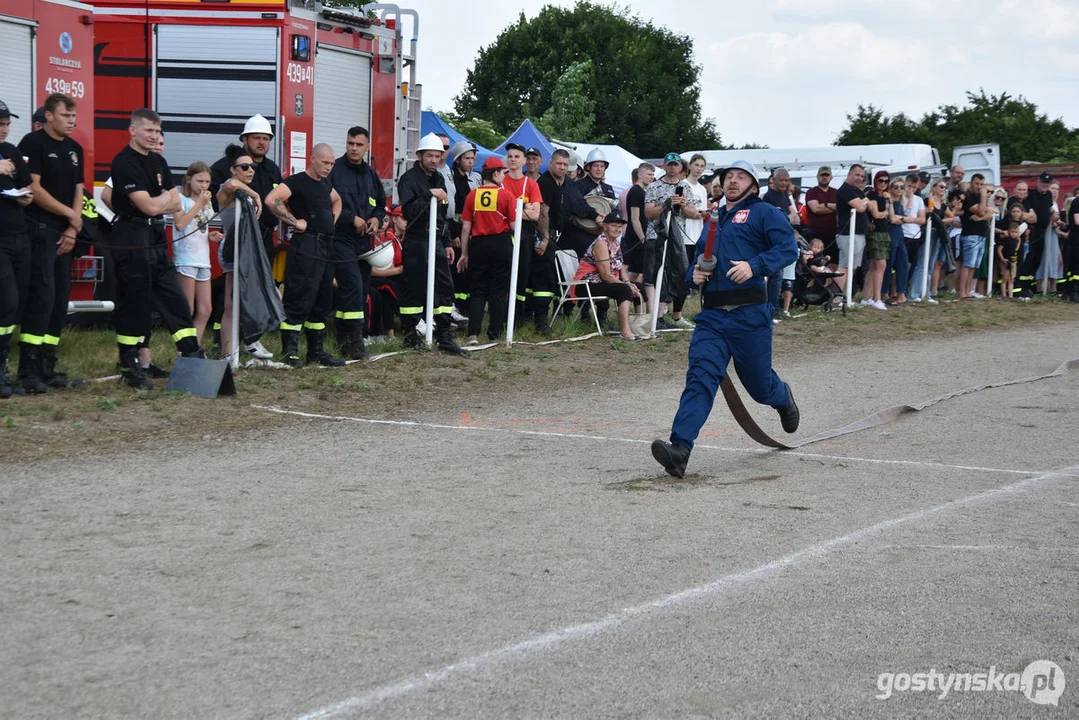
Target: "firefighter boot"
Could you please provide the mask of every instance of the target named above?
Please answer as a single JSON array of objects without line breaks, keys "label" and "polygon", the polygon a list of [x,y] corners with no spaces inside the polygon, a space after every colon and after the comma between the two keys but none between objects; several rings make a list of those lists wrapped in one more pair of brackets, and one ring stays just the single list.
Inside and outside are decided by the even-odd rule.
[{"label": "firefighter boot", "polygon": [[294,368],[303,368],[303,363],[300,357],[298,348],[299,344],[299,331],[295,330],[281,330],[280,333],[282,345],[282,351],[283,361],[288,365]]},{"label": "firefighter boot", "polygon": [[7,369],[8,348],[5,347],[0,350],[0,399],[5,399],[10,397],[22,388],[13,387],[7,375],[8,367]]},{"label": "firefighter boot", "polygon": [[796,432],[799,426],[800,418],[800,412],[788,384],[789,401],[787,405],[776,409],[780,417],[783,430],[788,434]]},{"label": "firefighter boot", "polygon": [[349,329],[346,344],[340,347],[347,350],[350,359],[355,360],[366,360],[368,356],[365,347],[362,327],[358,326]]},{"label": "firefighter boot", "polygon": [[70,380],[65,373],[56,371],[57,355],[57,348],[54,346],[43,346],[41,350],[42,356],[42,378],[46,385],[52,388],[63,389],[68,387],[77,388],[81,387],[84,383],[82,379],[76,378]]},{"label": "firefighter boot", "polygon": [[131,387],[139,389],[153,389],[153,384],[146,376],[145,370],[140,366],[138,355],[138,347],[133,347],[129,348],[125,347],[120,353],[121,378],[124,383]]},{"label": "firefighter boot", "polygon": [[454,336],[452,328],[448,327],[437,327],[435,331],[436,343],[439,350],[450,355],[466,355],[467,351],[463,350],[456,342]]},{"label": "firefighter boot", "polygon": [[324,350],[324,341],[325,331],[321,330],[317,330],[307,329],[305,334],[307,341],[307,362],[310,363],[314,362],[326,367],[339,367],[345,365],[345,361],[335,357]]},{"label": "firefighter boot", "polygon": [[47,392],[47,387],[42,378],[42,360],[40,347],[26,344],[20,344],[20,359],[18,371],[18,380],[26,392],[32,394],[42,394]]}]

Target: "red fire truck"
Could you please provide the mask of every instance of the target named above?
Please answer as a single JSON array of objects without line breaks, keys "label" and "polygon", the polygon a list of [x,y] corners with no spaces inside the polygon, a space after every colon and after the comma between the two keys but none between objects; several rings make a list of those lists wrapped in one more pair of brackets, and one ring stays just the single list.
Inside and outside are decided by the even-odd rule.
[{"label": "red fire truck", "polygon": [[418,142],[419,88],[414,85],[415,34],[407,53],[400,32],[401,16],[416,14],[390,5],[367,6],[382,11],[382,18],[306,3],[269,0],[196,1],[140,0],[92,0],[94,24],[94,74],[98,81],[94,122],[96,147],[95,180],[98,185],[108,178],[111,159],[127,144],[130,111],[149,106],[161,115],[166,136],[166,156],[177,175],[198,159],[210,164],[222,156],[227,143],[236,142],[246,119],[257,113],[269,119],[276,138],[270,154],[286,175],[304,170],[313,144],[326,142],[342,155],[348,127],[359,125],[371,130],[371,163],[388,186],[405,168],[409,148]]},{"label": "red fire truck", "polygon": [[[62,93],[77,101],[78,123],[73,135],[84,149],[84,183],[92,189],[95,152],[93,127],[94,101],[93,46],[93,7],[69,0],[5,0],[0,7],[0,97],[19,118],[12,118],[12,126],[8,141],[17,145],[25,134],[32,130],[32,115],[50,93]],[[72,297],[76,300],[89,300],[93,297],[95,281],[100,278],[100,259],[91,257],[76,262],[73,271]]]}]

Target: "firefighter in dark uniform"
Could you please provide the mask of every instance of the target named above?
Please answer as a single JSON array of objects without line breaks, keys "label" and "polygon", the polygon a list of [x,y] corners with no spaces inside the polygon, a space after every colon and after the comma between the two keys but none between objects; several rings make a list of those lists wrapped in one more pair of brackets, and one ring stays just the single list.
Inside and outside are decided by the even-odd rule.
[{"label": "firefighter in dark uniform", "polygon": [[702,311],[695,317],[696,327],[691,341],[686,382],[668,441],[656,440],[651,444],[652,455],[673,476],[683,478],[693,445],[710,412],[732,356],[740,379],[754,400],[778,410],[784,432],[795,433],[801,417],[789,387],[772,369],[772,342],[774,306],[768,300],[764,277],[777,277],[782,268],[796,261],[798,253],[794,232],[785,213],[760,199],[756,169],[748,162],[738,160],[719,174],[727,204],[720,212],[713,258],[704,257],[705,239],[698,240],[694,263],[686,279],[702,290]]},{"label": "firefighter in dark uniform", "polygon": [[26,135],[20,143],[19,149],[26,160],[33,179],[34,204],[25,211],[35,233],[30,287],[21,330],[20,376],[27,391],[40,392],[42,384],[56,388],[68,387],[67,375],[56,372],[57,350],[62,330],[66,323],[74,245],[83,223],[83,148],[70,135],[76,124],[76,102],[61,94],[53,94],[46,99],[44,109],[46,120],[44,127]]},{"label": "firefighter in dark uniform", "polygon": [[451,325],[451,315],[454,296],[450,265],[455,257],[446,224],[448,201],[444,178],[437,170],[443,154],[443,145],[437,136],[431,133],[422,138],[417,149],[417,162],[398,180],[398,194],[403,215],[408,224],[402,243],[404,293],[400,305],[401,320],[405,346],[415,348],[423,347],[423,339],[417,331],[417,325],[425,311],[427,274],[429,219],[431,197],[436,198],[436,241],[440,246],[435,253],[435,294],[433,306],[434,335],[439,349],[450,354],[460,355],[466,353],[456,343]]},{"label": "firefighter in dark uniform", "polygon": [[143,108],[133,112],[130,128],[131,142],[113,160],[111,174],[113,184],[112,207],[117,217],[111,234],[116,278],[116,293],[113,317],[124,382],[133,387],[153,388],[137,358],[140,343],[148,340],[152,332],[152,306],[161,315],[179,352],[188,357],[205,357],[198,343],[188,302],[180,286],[164,245],[164,215],[181,209],[178,194],[165,158],[151,150],[161,142],[161,120],[155,111]]},{"label": "firefighter in dark uniform", "polygon": [[558,288],[556,265],[556,253],[564,228],[569,188],[572,183],[567,176],[569,165],[569,152],[563,149],[553,151],[546,170],[537,181],[543,200],[538,228],[540,243],[534,247],[536,256],[533,260],[530,276],[531,302],[530,310],[533,316],[536,330],[541,335],[550,335],[549,306]]},{"label": "firefighter in dark uniform", "polygon": [[0,100],[0,191],[23,191],[28,194],[16,198],[0,195],[0,400],[25,391],[20,387],[13,387],[7,375],[7,363],[12,335],[19,320],[20,310],[25,300],[30,278],[31,256],[29,226],[23,209],[32,202],[31,187],[32,179],[21,153],[15,146],[6,141],[10,131],[12,114],[6,105]]},{"label": "firefighter in dark uniform", "polygon": [[370,143],[369,131],[360,126],[349,129],[345,156],[338,158],[330,175],[330,182],[341,198],[342,207],[337,221],[334,242],[334,273],[337,284],[335,296],[336,320],[340,347],[354,360],[367,358],[364,346],[365,307],[370,278],[370,266],[357,257],[371,249],[371,239],[381,232],[385,217],[385,190],[376,172],[364,159]]},{"label": "firefighter in dark uniform", "polygon": [[[258,193],[264,205],[269,194],[282,180],[282,174],[278,165],[267,156],[273,137],[273,132],[268,120],[259,113],[248,119],[240,136],[244,151],[253,161],[254,177],[249,186]],[[214,201],[214,210],[218,212],[217,194],[221,186],[231,178],[231,161],[226,155],[211,165],[211,180],[210,191]],[[259,219],[259,227],[267,258],[272,265],[275,256],[274,233],[278,226],[278,220],[273,214],[263,212]],[[243,339],[247,350],[254,358],[267,359],[272,357],[256,337]],[[213,329],[220,348],[220,318],[223,301],[215,296],[213,315]]]},{"label": "firefighter in dark uniform", "polygon": [[307,361],[326,366],[342,366],[346,362],[329,354],[324,348],[326,321],[333,305],[333,247],[336,223],[341,211],[341,199],[330,183],[329,176],[335,164],[332,148],[326,144],[317,144],[313,149],[306,172],[291,175],[269,194],[266,205],[274,215],[293,229],[286,261],[283,302],[286,319],[280,326],[282,353],[287,364],[297,368],[304,366],[298,351],[300,330],[305,332],[307,343]]},{"label": "firefighter in dark uniform", "polygon": [[[477,150],[473,143],[462,140],[454,144],[450,151],[452,160],[450,173],[454,183],[454,205],[452,218],[448,217],[448,223],[455,252],[459,255],[462,222],[461,217],[463,212],[465,199],[471,191],[476,189],[482,182],[480,173],[473,171],[477,157]],[[466,319],[470,310],[470,288],[468,284],[468,274],[457,271],[457,264],[451,264],[451,273],[454,285],[455,308],[457,309],[456,320]]]},{"label": "firefighter in dark uniform", "polygon": [[[605,182],[605,171],[609,164],[602,150],[596,148],[589,153],[585,165],[585,175],[572,183],[569,189],[569,198],[568,215],[593,220],[599,225],[603,222],[606,213],[598,213],[584,200],[587,195],[600,195],[614,202],[614,207],[617,208],[617,195],[612,186]],[[583,256],[601,231],[590,232],[567,221],[560,245],[560,249],[574,250],[579,258]]]},{"label": "firefighter in dark uniform", "polygon": [[1030,226],[1027,254],[1021,262],[1016,286],[1019,291],[1019,299],[1029,301],[1033,296],[1036,289],[1036,275],[1042,264],[1047,232],[1057,217],[1050,189],[1054,177],[1048,172],[1039,174],[1036,189],[1029,190],[1027,199],[1023,202],[1026,212],[1024,219]]}]

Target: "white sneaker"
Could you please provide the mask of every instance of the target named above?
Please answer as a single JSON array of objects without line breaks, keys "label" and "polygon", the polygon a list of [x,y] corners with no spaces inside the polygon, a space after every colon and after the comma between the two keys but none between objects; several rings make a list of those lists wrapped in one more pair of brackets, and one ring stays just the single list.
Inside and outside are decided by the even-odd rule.
[{"label": "white sneaker", "polygon": [[674,320],[674,325],[681,328],[688,329],[692,329],[696,327],[694,323],[683,317],[675,321]]},{"label": "white sneaker", "polygon": [[273,354],[264,347],[260,341],[253,342],[246,347],[246,351],[254,358],[262,360],[268,360],[273,358]]},{"label": "white sneaker", "polygon": [[791,318],[791,313],[787,310],[782,310],[780,315],[784,318]]},{"label": "white sneaker", "polygon": [[938,304],[937,300],[931,297],[930,297],[925,300],[929,304]]},{"label": "white sneaker", "polygon": [[425,320],[421,319],[416,326],[416,332],[421,336],[425,335],[426,331],[426,324]]},{"label": "white sneaker", "polygon": [[451,311],[451,316],[452,320],[459,323],[468,321],[468,317],[463,315],[454,307]]},{"label": "white sneaker", "polygon": [[473,336],[468,336],[466,344],[468,346],[475,346],[479,345],[478,336],[472,335]]},{"label": "white sneaker", "polygon": [[887,306],[880,300],[876,300],[871,303],[872,307],[873,307],[879,310],[888,310]]},{"label": "white sneaker", "polygon": [[875,307],[874,301],[873,301],[869,299],[864,299],[860,302],[860,306],[867,307]]},{"label": "white sneaker", "polygon": [[975,299],[984,299],[985,297],[986,296],[975,291],[971,291],[971,295],[970,296]]}]

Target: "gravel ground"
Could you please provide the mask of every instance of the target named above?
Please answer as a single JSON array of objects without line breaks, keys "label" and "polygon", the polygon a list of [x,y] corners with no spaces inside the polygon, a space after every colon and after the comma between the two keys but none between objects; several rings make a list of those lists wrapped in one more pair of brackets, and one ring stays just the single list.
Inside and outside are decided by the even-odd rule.
[{"label": "gravel ground", "polygon": [[[249,407],[281,423],[195,443],[168,438],[127,451],[7,465],[0,489],[0,605],[0,715],[18,718],[505,717],[1075,717],[1079,714],[1078,471],[1079,375],[965,395],[882,427],[782,454],[759,450],[717,407],[682,481],[667,478],[649,455],[647,441],[667,432],[683,380],[677,365],[645,365],[617,371],[640,373],[625,391],[600,371],[574,382],[559,377],[545,390],[532,383],[492,396],[394,412],[333,411],[340,419],[296,419]],[[797,391],[806,434],[837,426],[892,404],[920,401],[965,386],[1050,371],[1079,354],[1079,323],[930,339],[884,342],[839,353],[780,351],[776,367]],[[1070,682],[1056,705],[1035,705],[1020,692],[903,692],[878,700],[881,673],[1020,673],[1034,660],[1050,660]],[[763,428],[780,433],[774,411],[752,406]]]}]

